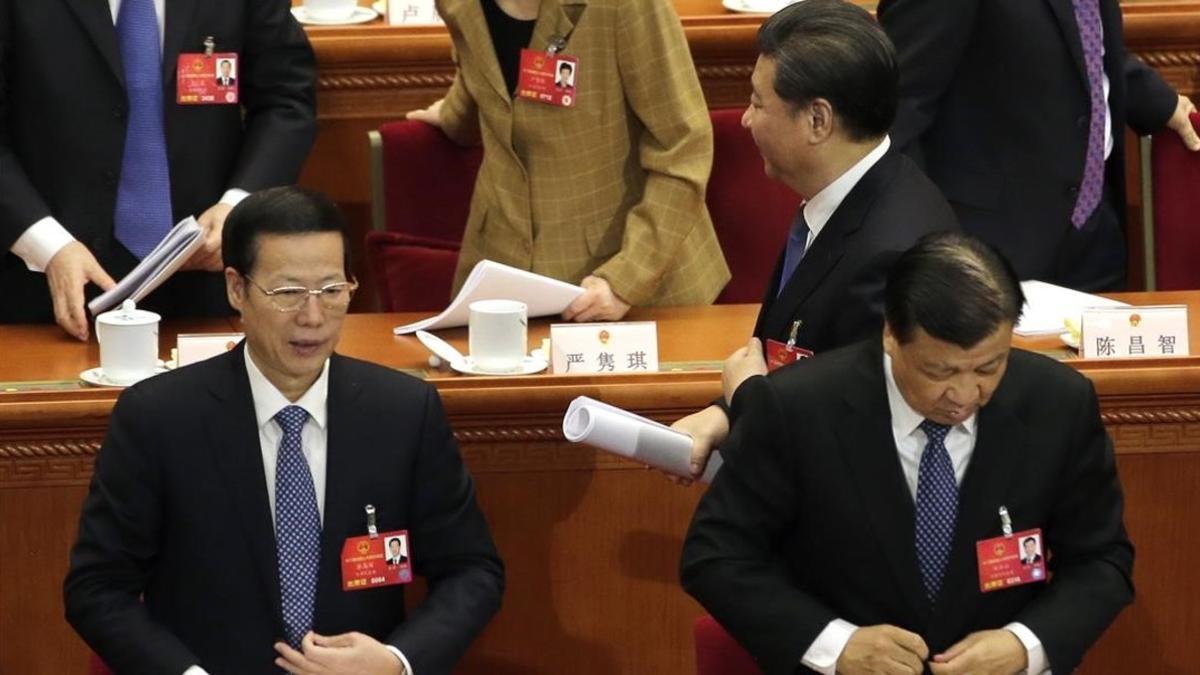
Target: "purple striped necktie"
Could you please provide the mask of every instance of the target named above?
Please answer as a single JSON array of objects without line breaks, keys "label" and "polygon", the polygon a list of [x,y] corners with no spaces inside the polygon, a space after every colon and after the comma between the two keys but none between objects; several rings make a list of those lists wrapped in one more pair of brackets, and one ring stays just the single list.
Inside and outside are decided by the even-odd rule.
[{"label": "purple striped necktie", "polygon": [[1107,104],[1103,89],[1103,31],[1098,0],[1071,0],[1081,40],[1087,75],[1090,106],[1090,121],[1086,156],[1083,175],[1076,201],[1070,220],[1076,229],[1082,228],[1099,203],[1103,192],[1105,163],[1105,123],[1107,112]]}]

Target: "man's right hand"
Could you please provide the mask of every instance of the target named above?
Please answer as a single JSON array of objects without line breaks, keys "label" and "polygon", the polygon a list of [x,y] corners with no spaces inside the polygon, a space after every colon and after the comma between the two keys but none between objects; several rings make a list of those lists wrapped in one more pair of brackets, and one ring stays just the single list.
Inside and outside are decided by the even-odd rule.
[{"label": "man's right hand", "polygon": [[440,112],[444,99],[439,99],[433,103],[426,109],[415,110],[411,111],[406,114],[406,119],[421,121],[441,129],[442,125]]},{"label": "man's right hand", "polygon": [[671,481],[684,486],[690,485],[694,479],[702,475],[713,450],[727,438],[730,429],[728,417],[719,406],[713,405],[701,411],[677,420],[671,428],[689,435],[693,438],[690,468],[692,478],[683,478],[668,476]]},{"label": "man's right hand", "polygon": [[56,321],[66,332],[82,341],[87,341],[89,333],[89,323],[84,300],[84,289],[88,282],[94,283],[103,290],[110,290],[116,284],[87,248],[81,242],[73,241],[63,247],[52,257],[45,270],[53,304]]},{"label": "man's right hand", "polygon": [[924,669],[924,663],[930,654],[928,648],[920,636],[892,625],[878,625],[856,629],[851,636],[837,662],[837,672],[842,675],[856,675],[870,673],[882,673],[890,675],[920,675]]}]

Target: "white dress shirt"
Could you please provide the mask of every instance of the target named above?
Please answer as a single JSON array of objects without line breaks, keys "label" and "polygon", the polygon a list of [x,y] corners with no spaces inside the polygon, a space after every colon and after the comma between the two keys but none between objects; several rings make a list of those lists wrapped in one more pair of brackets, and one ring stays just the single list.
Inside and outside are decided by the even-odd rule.
[{"label": "white dress shirt", "polygon": [[[917,491],[920,459],[927,441],[926,435],[918,426],[926,419],[906,402],[898,388],[894,378],[890,356],[884,354],[884,367],[893,436],[906,483],[915,502]],[[837,661],[857,626],[841,619],[831,621],[804,654],[802,661],[804,665],[826,675],[835,675]],[[956,482],[960,485],[969,464],[976,438],[977,415],[972,416],[951,428],[944,443],[952,463]],[[1027,673],[1049,675],[1048,662],[1044,647],[1034,633],[1021,623],[1014,622],[1004,626],[1019,639],[1027,651]]]},{"label": "white dress shirt", "polygon": [[[295,405],[304,409],[309,416],[301,430],[302,451],[312,476],[319,516],[323,525],[327,468],[327,407],[329,363],[327,359],[320,375],[310,388],[295,402],[289,401],[259,370],[247,345],[245,352],[245,362],[255,411],[265,478],[265,484],[273,525],[275,521],[275,480],[279,446],[283,433],[281,428],[274,418],[285,407]],[[384,644],[399,660],[408,674],[414,673],[405,656],[396,647]],[[200,666],[192,666],[182,675],[209,675]]]},{"label": "white dress shirt", "polygon": [[805,249],[807,251],[849,193],[869,170],[884,156],[890,147],[890,137],[885,136],[879,144],[845,172],[818,193],[808,198],[803,207],[804,220],[810,229]]},{"label": "white dress shirt", "polygon": [[[24,261],[28,269],[35,272],[43,272],[53,257],[65,246],[76,240],[54,216],[47,216],[30,225],[14,243],[10,250]],[[238,188],[229,188],[219,202],[234,207],[250,193]],[[165,24],[165,0],[153,0],[157,17],[161,49],[163,44]],[[114,23],[116,22],[122,0],[108,0]]]}]

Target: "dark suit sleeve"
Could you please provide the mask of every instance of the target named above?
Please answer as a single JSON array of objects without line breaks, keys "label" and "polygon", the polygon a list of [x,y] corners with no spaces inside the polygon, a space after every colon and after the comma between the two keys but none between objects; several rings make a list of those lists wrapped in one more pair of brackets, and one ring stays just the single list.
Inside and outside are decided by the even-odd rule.
[{"label": "dark suit sleeve", "polygon": [[1135,55],[1126,50],[1124,61],[1124,74],[1126,86],[1126,119],[1129,126],[1140,135],[1147,135],[1163,129],[1176,108],[1178,98],[1176,93],[1157,72],[1148,66]]},{"label": "dark suit sleeve", "polygon": [[244,10],[248,16],[242,68],[239,74],[241,101],[246,111],[245,130],[237,161],[227,187],[237,187],[251,192],[268,187],[295,183],[316,136],[316,112],[315,93],[316,71],[315,58],[305,33],[290,13],[291,4],[283,0],[247,0]]},{"label": "dark suit sleeve", "polygon": [[681,579],[686,591],[698,600],[753,656],[765,673],[792,673],[799,667],[804,653],[836,614],[796,585],[778,553],[778,543],[796,513],[798,491],[794,478],[798,472],[789,451],[790,435],[781,423],[785,418],[770,380],[765,377],[752,377],[740,386],[732,402],[736,423],[726,444],[733,448],[712,485],[701,500],[685,540],[681,565]]},{"label": "dark suit sleeve", "polygon": [[504,569],[490,535],[487,524],[475,500],[473,482],[461,460],[436,391],[428,386],[420,449],[413,480],[411,550],[415,572],[428,580],[428,595],[387,639],[405,655],[417,675],[447,675],[474,638],[499,609],[504,586]]},{"label": "dark suit sleeve", "polygon": [[42,197],[33,186],[11,146],[8,118],[9,72],[19,65],[14,57],[12,46],[9,0],[0,0],[0,255],[8,251],[26,229],[39,220],[50,215],[49,209]]},{"label": "dark suit sleeve", "polygon": [[898,149],[919,159],[918,140],[934,122],[941,99],[955,76],[962,54],[973,37],[979,0],[883,0],[878,7],[879,20],[896,47],[901,72],[899,108],[890,134]]},{"label": "dark suit sleeve", "polygon": [[199,661],[179,639],[150,616],[140,598],[161,547],[164,507],[158,453],[161,449],[149,428],[156,422],[146,413],[146,406],[139,404],[139,390],[131,389],[122,394],[112,414],[109,431],[96,460],[95,469],[80,520],[78,538],[70,556],[70,568],[63,587],[67,620],[114,672],[178,675]]},{"label": "dark suit sleeve", "polygon": [[1027,626],[1043,642],[1053,672],[1070,673],[1080,662],[1084,653],[1100,636],[1133,597],[1132,574],[1133,550],[1122,521],[1123,501],[1111,442],[1103,427],[1094,390],[1090,382],[1083,382],[1086,392],[1072,412],[1064,405],[1064,421],[1074,420],[1073,455],[1065,462],[1059,492],[1060,500],[1053,512],[1044,534],[1050,553],[1048,568],[1053,576],[1043,593],[1015,619]]}]

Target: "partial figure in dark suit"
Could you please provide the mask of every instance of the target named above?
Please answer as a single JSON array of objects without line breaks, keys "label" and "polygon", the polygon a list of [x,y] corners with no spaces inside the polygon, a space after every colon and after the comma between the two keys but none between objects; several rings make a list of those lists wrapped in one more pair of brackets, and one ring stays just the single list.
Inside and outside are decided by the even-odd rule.
[{"label": "partial figure in dark suit", "polygon": [[[64,589],[67,618],[94,651],[116,672],[179,675],[323,672],[446,675],[499,607],[504,585],[503,569],[434,387],[395,371],[333,353],[354,288],[344,218],[326,197],[299,188],[281,187],[254,193],[233,210],[225,224],[222,242],[229,302],[241,313],[246,338],[236,350],[144,381],[124,391],[116,404],[83,509]],[[403,584],[343,590],[342,549],[347,539],[368,536],[367,505],[372,505],[379,535],[407,530],[414,573],[426,578],[429,593],[407,614]]]},{"label": "partial figure in dark suit", "polygon": [[[195,215],[206,233],[204,245],[179,272],[144,301],[144,306],[170,317],[228,315],[220,253],[222,224],[230,209],[249,192],[295,182],[315,137],[315,60],[306,35],[291,14],[288,0],[62,0],[51,2],[0,0],[0,288],[0,323],[58,322],[69,334],[86,341],[89,332],[84,300],[128,273],[178,220]],[[239,54],[241,86],[239,104],[178,104],[177,75],[180,56],[203,57],[206,47]],[[214,73],[213,56],[203,70]]]},{"label": "partial figure in dark suit", "polygon": [[392,538],[388,541],[388,554],[385,561],[389,565],[399,565],[407,562],[407,555],[403,553],[400,537]]},{"label": "partial figure in dark suit", "polygon": [[897,47],[901,65],[901,105],[891,134],[898,147],[916,158],[953,206],[965,231],[995,245],[1012,261],[1021,279],[1037,279],[1088,291],[1122,289],[1126,282],[1125,125],[1144,135],[1168,126],[1177,131],[1192,150],[1200,149],[1200,142],[1187,119],[1193,102],[1179,95],[1124,46],[1119,0],[880,0],[878,18]]},{"label": "partial figure in dark suit", "polygon": [[[1011,334],[1024,300],[1013,268],[991,247],[964,234],[930,234],[898,260],[888,279],[882,335],[815,357],[809,363],[748,379],[735,393],[731,452],[697,509],[684,546],[681,573],[684,587],[750,652],[766,673],[923,673],[1069,673],[1132,597],[1133,550],[1123,524],[1123,502],[1113,454],[1091,382],[1069,367],[1040,355],[1010,348]],[[1000,514],[1006,508],[1017,533],[1041,528],[1051,578],[981,593],[976,543],[1005,536]]]},{"label": "partial figure in dark suit", "polygon": [[1042,557],[1038,552],[1038,542],[1036,538],[1031,536],[1026,538],[1022,541],[1023,553],[1021,560],[1022,565],[1030,566],[1038,563],[1042,561]]},{"label": "partial figure in dark suit", "polygon": [[[808,199],[799,210],[760,309],[752,341],[728,359],[722,376],[726,401],[744,378],[767,370],[762,346],[768,341],[790,343],[818,354],[877,333],[882,324],[882,294],[887,273],[896,258],[926,233],[958,230],[954,214],[938,190],[910,159],[892,148],[887,132],[896,110],[899,77],[894,48],[867,11],[845,0],[809,0],[784,8],[765,22],[759,30],[760,55],[752,77],[753,95],[743,118],[763,156],[766,173]],[[694,436],[692,474],[701,475],[712,448],[729,433],[727,410],[717,404],[676,422],[676,428]]]}]

